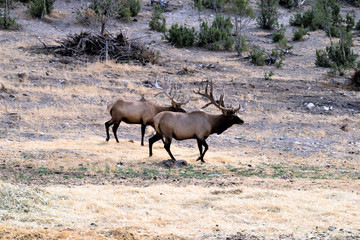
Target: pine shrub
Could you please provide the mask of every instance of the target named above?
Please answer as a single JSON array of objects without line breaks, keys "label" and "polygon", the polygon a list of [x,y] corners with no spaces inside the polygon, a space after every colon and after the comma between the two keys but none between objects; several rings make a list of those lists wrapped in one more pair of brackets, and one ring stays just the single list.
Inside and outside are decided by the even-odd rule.
[{"label": "pine shrub", "polygon": [[264,50],[263,50],[259,48],[253,48],[250,52],[250,54],[251,62],[258,66],[262,66],[265,65],[265,59],[266,59]]},{"label": "pine shrub", "polygon": [[303,27],[305,26],[301,25],[301,27],[297,30],[293,31],[293,36],[292,40],[295,41],[301,41],[304,35],[306,35],[308,32],[308,30]]},{"label": "pine shrub", "polygon": [[149,25],[150,29],[155,31],[165,33],[166,31],[166,18],[160,15],[163,11],[162,9],[159,5],[155,5],[151,20],[149,21]]},{"label": "pine shrub", "polygon": [[31,16],[36,18],[40,18],[47,14],[50,14],[53,9],[53,5],[55,1],[56,0],[33,0],[30,6],[29,7],[29,11]]},{"label": "pine shrub", "polygon": [[278,0],[259,0],[258,4],[259,10],[259,14],[257,18],[257,22],[260,27],[260,28],[267,29],[274,29],[277,25],[278,27]]},{"label": "pine shrub", "polygon": [[281,28],[280,30],[273,33],[272,36],[272,40],[275,44],[276,43],[284,39],[285,39],[285,33],[286,29],[285,28]]},{"label": "pine shrub", "polygon": [[232,48],[234,41],[231,34],[233,26],[229,17],[225,17],[219,14],[218,14],[214,20],[211,26],[206,22],[202,22],[200,26],[199,39],[199,45],[207,48],[211,50],[219,50],[221,47],[227,50]]},{"label": "pine shrub", "polygon": [[173,24],[169,30],[167,34],[165,34],[165,39],[176,46],[180,48],[184,47],[193,46],[194,44],[196,35],[194,27],[192,28],[188,28],[182,25],[179,26],[178,24]]}]

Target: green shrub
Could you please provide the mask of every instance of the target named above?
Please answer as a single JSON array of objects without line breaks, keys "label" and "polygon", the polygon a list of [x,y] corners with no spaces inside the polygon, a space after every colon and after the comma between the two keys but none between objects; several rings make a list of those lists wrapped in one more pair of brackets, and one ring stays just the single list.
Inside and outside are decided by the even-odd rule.
[{"label": "green shrub", "polygon": [[165,34],[165,39],[176,46],[181,48],[182,47],[193,46],[195,39],[196,35],[194,27],[192,28],[188,28],[184,26],[176,24],[173,24],[169,30],[168,34]]},{"label": "green shrub", "polygon": [[229,0],[194,0],[194,4],[196,7],[200,9],[201,7],[202,6],[206,8],[212,9],[218,11],[222,10],[223,9],[225,5]]},{"label": "green shrub", "polygon": [[325,50],[316,50],[316,58],[315,65],[322,67],[331,67],[335,72],[339,72],[339,74],[343,74],[345,70],[343,70],[355,66],[357,57],[359,57],[351,50],[352,40],[352,34],[348,32],[344,31],[341,33],[341,37],[337,43],[332,44],[332,46],[328,46]]},{"label": "green shrub", "polygon": [[308,32],[308,30],[303,27],[303,25],[301,25],[301,27],[297,30],[293,31],[293,36],[292,40],[295,41],[301,41],[304,35],[306,35]]},{"label": "green shrub", "polygon": [[264,73],[264,79],[267,80],[271,80],[271,78],[274,74],[271,70],[269,73],[265,72]]},{"label": "green shrub", "polygon": [[258,3],[259,10],[259,14],[257,18],[257,22],[259,26],[260,27],[264,29],[274,29],[274,27],[278,26],[278,0],[259,0]]},{"label": "green shrub", "polygon": [[16,19],[9,16],[9,13],[5,12],[7,11],[1,12],[0,10],[0,29],[17,30],[21,27],[19,25],[16,21]]},{"label": "green shrub", "polygon": [[153,30],[164,33],[166,32],[166,18],[161,16],[162,11],[163,12],[162,8],[158,5],[155,5],[151,20],[149,22],[149,26],[151,30]]},{"label": "green shrub", "polygon": [[316,52],[316,56],[315,65],[320,67],[324,67],[327,68],[331,66],[331,62],[330,59],[329,59],[326,51],[322,49],[318,50],[317,48]]},{"label": "green shrub", "polygon": [[33,0],[30,6],[29,7],[29,11],[31,16],[36,18],[40,18],[47,14],[50,14],[53,9],[53,5],[55,1],[56,0]]},{"label": "green shrub", "polygon": [[279,62],[278,60],[275,64],[276,67],[278,68],[282,68],[283,66],[283,62],[281,59]]},{"label": "green shrub", "polygon": [[122,7],[118,12],[118,17],[124,21],[126,22],[130,22],[131,18],[131,13],[130,8],[126,7]]},{"label": "green shrub", "polygon": [[266,59],[264,50],[262,49],[257,48],[253,48],[250,52],[250,54],[251,62],[257,65],[257,66],[261,66],[265,65],[265,59]]},{"label": "green shrub", "polygon": [[[299,26],[303,25],[303,27],[313,31],[320,29],[324,30],[333,37],[339,37],[339,27],[343,24],[344,20],[340,14],[340,3],[336,2],[336,0],[317,0],[312,8],[307,10],[304,14],[298,13],[291,17],[289,21],[290,25],[295,26]],[[351,27],[351,18],[348,19],[349,23],[349,27]]]},{"label": "green shrub", "polygon": [[355,28],[356,30],[360,30],[360,18],[356,24]]},{"label": "green shrub", "polygon": [[350,15],[348,12],[345,19],[346,27],[346,31],[349,32],[354,28],[355,24],[355,15]]},{"label": "green shrub", "polygon": [[273,33],[272,36],[272,41],[276,43],[284,39],[285,39],[285,33],[286,29],[285,28],[281,28],[280,30]]},{"label": "green shrub", "polygon": [[128,3],[129,1],[129,6],[132,18],[133,17],[134,17],[138,15],[140,13],[141,9],[141,5],[140,0],[129,0]]},{"label": "green shrub", "polygon": [[289,22],[291,26],[298,26],[298,27],[302,26],[305,28],[307,28],[313,30],[313,31],[318,29],[318,26],[313,23],[314,15],[314,13],[312,9],[310,9],[303,13],[305,14],[303,14],[299,13],[299,12],[292,16],[290,18]]},{"label": "green shrub", "polygon": [[203,46],[209,49],[213,50],[217,50],[221,48],[221,47],[227,50],[232,48],[234,41],[231,34],[233,26],[229,17],[225,17],[219,14],[218,13],[211,26],[209,26],[207,22],[202,22],[200,26],[199,39],[199,46]]},{"label": "green shrub", "polygon": [[128,22],[132,19],[130,18],[135,16],[139,13],[141,9],[140,0],[120,0],[118,3],[119,10],[118,13],[118,17],[123,20],[127,22]]}]

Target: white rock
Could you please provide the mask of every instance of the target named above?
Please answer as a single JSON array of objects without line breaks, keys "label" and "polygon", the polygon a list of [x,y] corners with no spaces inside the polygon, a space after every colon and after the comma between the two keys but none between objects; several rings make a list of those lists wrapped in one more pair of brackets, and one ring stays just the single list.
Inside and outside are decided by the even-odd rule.
[{"label": "white rock", "polygon": [[312,103],[308,103],[306,106],[307,108],[311,110],[312,109],[316,106]]}]

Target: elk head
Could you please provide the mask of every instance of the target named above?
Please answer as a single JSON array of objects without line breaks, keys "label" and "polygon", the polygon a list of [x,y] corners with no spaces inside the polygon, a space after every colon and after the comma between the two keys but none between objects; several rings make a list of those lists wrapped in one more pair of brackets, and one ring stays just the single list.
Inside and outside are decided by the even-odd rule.
[{"label": "elk head", "polygon": [[226,116],[226,118],[231,119],[233,123],[238,124],[242,124],[245,122],[239,118],[235,113],[246,110],[242,108],[240,104],[237,108],[233,108],[232,106],[228,107],[225,107],[224,99],[225,95],[225,92],[223,87],[222,92],[219,99],[218,100],[214,92],[214,88],[211,79],[210,81],[206,81],[206,84],[204,92],[201,92],[200,89],[196,91],[193,92],[206,98],[211,101],[202,107],[203,109],[209,106],[209,105],[213,105],[222,111],[222,115]]}]

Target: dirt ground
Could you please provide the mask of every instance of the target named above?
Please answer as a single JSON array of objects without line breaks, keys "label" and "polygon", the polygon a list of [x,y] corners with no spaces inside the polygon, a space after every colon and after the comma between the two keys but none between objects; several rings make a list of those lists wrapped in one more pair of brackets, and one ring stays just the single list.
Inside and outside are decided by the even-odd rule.
[{"label": "dirt ground", "polygon": [[[66,223],[66,216],[41,220],[42,212],[29,220],[25,217],[26,213],[0,208],[0,239],[132,239],[360,239],[360,226],[358,221],[360,204],[360,92],[348,85],[351,71],[342,77],[327,74],[328,69],[315,67],[315,50],[325,48],[330,42],[322,31],[310,32],[303,42],[291,42],[293,28],[287,23],[294,12],[280,7],[279,22],[286,26],[286,35],[293,47],[292,53],[283,57],[283,67],[267,66],[255,66],[247,60],[239,59],[234,51],[210,51],[196,47],[178,49],[163,40],[161,34],[150,30],[148,25],[152,12],[152,6],[147,6],[147,1],[141,1],[142,11],[129,24],[114,19],[108,23],[108,31],[114,34],[125,32],[129,39],[137,39],[160,53],[160,63],[155,65],[125,64],[75,61],[65,62],[51,54],[38,53],[34,48],[55,44],[70,34],[96,29],[83,26],[76,19],[78,9],[87,5],[89,1],[57,0],[52,14],[43,20],[32,19],[26,12],[26,6],[16,3],[12,13],[23,28],[18,31],[0,31],[0,184],[10,184],[13,189],[24,188],[30,193],[38,188],[55,195],[62,192],[75,203],[83,201],[83,205],[96,205],[96,210],[83,209],[84,217],[76,218],[76,210],[68,214],[69,219],[78,219],[78,223]],[[205,157],[206,165],[195,161],[198,153],[195,140],[173,141],[172,151],[176,158],[187,162],[187,166],[168,168],[160,163],[169,158],[161,143],[154,144],[154,155],[149,159],[147,139],[152,132],[148,126],[144,148],[140,146],[140,126],[121,123],[118,132],[120,143],[116,143],[112,135],[109,142],[105,142],[104,122],[111,118],[105,107],[117,98],[139,100],[141,96],[165,106],[170,102],[146,84],[169,76],[181,87],[181,94],[189,96],[190,101],[185,107],[187,111],[199,110],[207,102],[193,93],[200,81],[212,78],[219,92],[225,86],[226,103],[234,105],[241,104],[246,110],[238,115],[246,122],[241,126],[234,126],[222,134],[208,137],[209,150]],[[142,226],[142,220],[131,221],[132,211],[127,215],[115,215],[107,220],[99,215],[111,216],[111,208],[106,199],[88,200],[83,194],[82,186],[102,194],[124,188],[129,196],[147,201],[147,188],[162,188],[179,197],[194,189],[219,198],[204,201],[223,201],[228,204],[225,199],[252,193],[248,199],[257,204],[259,194],[265,198],[267,212],[243,222],[233,215],[241,206],[229,204],[219,211],[228,218],[223,219],[216,215],[203,215],[204,229],[193,232],[191,226],[196,224],[191,219],[185,229],[187,218],[194,209],[160,223],[155,210],[156,222]],[[191,1],[173,0],[164,14],[168,24],[179,23],[199,28],[199,16]],[[254,22],[245,30],[249,48],[258,44],[269,51],[276,46],[271,40],[270,31],[259,30]],[[309,209],[298,205],[290,206],[296,191],[313,205],[319,206],[306,222],[293,222],[298,210],[300,216]],[[333,199],[328,204],[344,201],[343,216],[334,208],[324,213],[319,199],[311,199],[315,195],[322,199],[321,190],[326,192],[326,199]],[[342,13],[356,13],[356,22],[360,17],[360,9],[343,5]],[[86,212],[104,224],[82,223]],[[353,51],[359,54],[360,47],[359,32],[355,31]],[[279,195],[286,197],[288,208],[276,203]],[[207,10],[200,16],[203,20],[212,18],[214,14]],[[289,216],[284,222],[274,216],[279,212]],[[55,205],[67,206],[65,212],[71,208],[59,197]],[[160,209],[161,204],[154,198],[151,209]],[[264,79],[264,73],[275,72],[269,81]],[[217,108],[209,107],[206,111],[219,115]],[[244,212],[248,215],[256,211],[255,207],[250,207]],[[170,200],[162,205],[176,210]],[[306,106],[310,103],[315,105],[310,109]],[[216,218],[224,224],[215,224]],[[183,233],[175,230],[184,227]],[[131,220],[119,222],[121,218]]]}]

